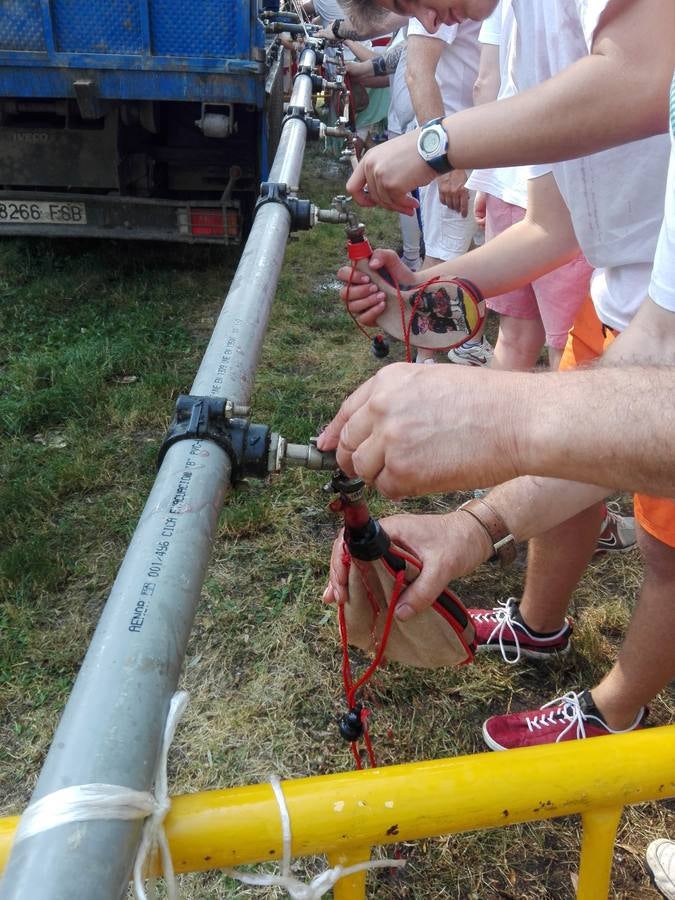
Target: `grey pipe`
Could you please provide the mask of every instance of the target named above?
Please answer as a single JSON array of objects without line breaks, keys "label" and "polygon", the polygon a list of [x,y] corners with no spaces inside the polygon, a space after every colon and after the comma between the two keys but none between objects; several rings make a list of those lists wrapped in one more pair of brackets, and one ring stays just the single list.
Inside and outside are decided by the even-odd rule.
[{"label": "grey pipe", "polygon": [[[31,800],[35,801],[65,787],[93,783],[115,784],[145,791],[151,787],[170,698],[176,688],[220,513],[231,481],[230,459],[212,442],[188,439],[169,448],[118,574],[60,722]],[[12,850],[0,888],[1,900],[116,900],[124,895],[140,838],[141,823],[99,821],[62,825],[19,842]],[[191,392],[245,402],[249,399],[290,228],[290,216],[284,205],[269,203],[261,206]],[[299,120],[287,121],[269,178],[295,186],[299,178],[305,146],[305,125]],[[308,107],[311,101],[311,81],[303,74],[296,79],[291,103]],[[300,63],[313,66],[316,55],[310,50],[304,52]]]}]

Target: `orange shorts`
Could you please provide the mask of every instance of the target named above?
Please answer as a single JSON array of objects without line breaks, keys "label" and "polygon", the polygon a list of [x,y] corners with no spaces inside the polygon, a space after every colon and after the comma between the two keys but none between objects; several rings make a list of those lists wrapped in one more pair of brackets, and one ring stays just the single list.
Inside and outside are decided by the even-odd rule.
[{"label": "orange shorts", "polygon": [[[599,358],[616,336],[617,332],[601,323],[596,314],[592,299],[588,297],[578,312],[568,338],[560,365],[561,370],[572,369]],[[665,498],[659,498],[637,493],[634,497],[634,512],[637,520],[643,529],[653,537],[665,544],[675,548],[675,501]]]}]

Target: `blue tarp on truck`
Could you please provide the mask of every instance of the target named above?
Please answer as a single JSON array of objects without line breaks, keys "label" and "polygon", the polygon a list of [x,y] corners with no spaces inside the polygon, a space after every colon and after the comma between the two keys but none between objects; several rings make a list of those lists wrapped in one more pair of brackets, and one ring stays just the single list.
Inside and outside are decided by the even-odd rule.
[{"label": "blue tarp on truck", "polygon": [[266,173],[270,112],[279,120],[281,51],[277,44],[267,46],[256,0],[0,0],[0,233],[81,234],[187,240],[238,240],[257,186]]}]

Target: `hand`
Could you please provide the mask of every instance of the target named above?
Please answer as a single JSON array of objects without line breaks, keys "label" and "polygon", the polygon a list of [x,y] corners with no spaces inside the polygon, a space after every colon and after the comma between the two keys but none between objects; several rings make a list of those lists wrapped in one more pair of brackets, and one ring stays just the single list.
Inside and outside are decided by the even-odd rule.
[{"label": "hand", "polygon": [[518,374],[449,366],[417,366],[403,363],[386,366],[345,400],[336,416],[318,438],[317,446],[322,452],[337,448],[337,465],[350,476],[358,475],[387,497],[395,498],[499,484],[519,474],[518,413],[526,414],[522,400],[514,405],[512,397],[523,397],[509,388],[523,377]]},{"label": "hand", "polygon": [[321,39],[333,43],[339,43],[341,39],[337,39],[332,31],[330,27],[328,28],[320,28],[314,31],[313,32],[312,37],[317,39]]},{"label": "hand", "polygon": [[450,209],[460,213],[462,217],[466,218],[469,210],[469,200],[470,196],[469,192],[464,185],[468,177],[466,171],[462,169],[457,169],[439,177],[438,182],[439,197],[442,203]]},{"label": "hand", "polygon": [[[403,548],[413,552],[422,563],[423,568],[419,576],[403,593],[396,609],[396,617],[404,621],[432,604],[448,583],[470,573],[493,554],[493,548],[483,527],[469,514],[456,511],[446,515],[403,515],[382,519],[381,524],[393,541]],[[344,532],[340,533],[332,549],[329,580],[322,599],[326,603],[347,601],[348,572],[342,561]]]},{"label": "hand", "polygon": [[419,129],[389,140],[373,148],[366,153],[347,183],[346,190],[359,205],[367,207],[380,206],[403,214],[412,215],[419,204],[409,192],[432,181],[437,174],[417,153],[417,140]]},{"label": "hand", "polygon": [[482,191],[477,191],[475,196],[474,209],[474,215],[477,226],[484,229],[486,225],[486,206],[487,194]]},{"label": "hand", "polygon": [[353,82],[358,83],[364,79],[373,76],[373,66],[370,60],[365,61],[347,62],[346,65],[347,72]]},{"label": "hand", "polygon": [[[340,292],[340,296],[347,304],[349,310],[363,326],[373,325],[386,307],[386,294],[363,273],[358,270],[352,271],[352,266],[343,266],[338,270],[337,277],[347,285]],[[405,266],[393,250],[376,249],[369,261],[369,266],[374,272],[384,268],[400,285],[412,285],[418,283],[418,275]]]}]

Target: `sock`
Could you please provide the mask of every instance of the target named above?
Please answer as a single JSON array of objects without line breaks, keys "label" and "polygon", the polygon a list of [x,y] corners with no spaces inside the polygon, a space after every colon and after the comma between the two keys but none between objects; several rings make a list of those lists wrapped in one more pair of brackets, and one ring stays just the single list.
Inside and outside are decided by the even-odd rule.
[{"label": "sock", "polygon": [[514,614],[512,614],[512,619],[525,627],[530,635],[537,638],[550,638],[557,634],[560,629],[550,632],[539,632],[534,630],[526,623],[521,614],[519,606],[518,605]]}]

